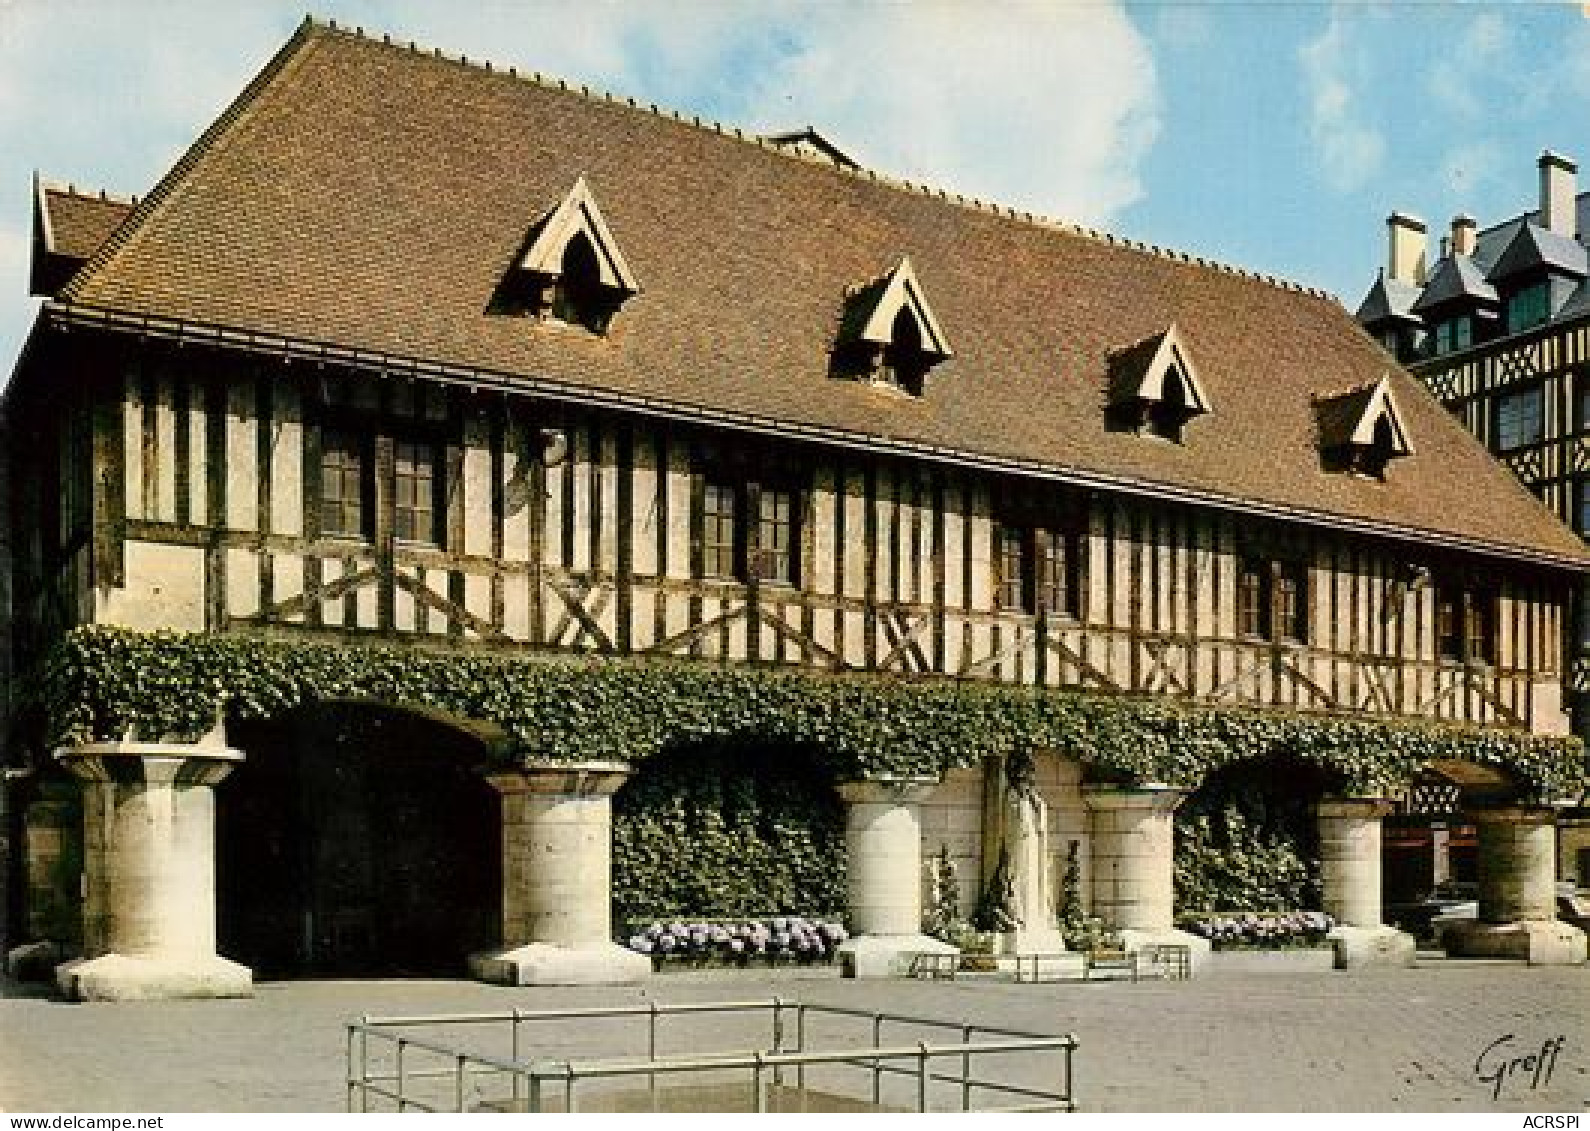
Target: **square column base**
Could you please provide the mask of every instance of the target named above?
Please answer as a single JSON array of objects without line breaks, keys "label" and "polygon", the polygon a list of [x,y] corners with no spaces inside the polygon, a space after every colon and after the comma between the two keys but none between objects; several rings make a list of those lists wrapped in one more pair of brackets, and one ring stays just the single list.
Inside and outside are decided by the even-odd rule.
[{"label": "square column base", "polygon": [[254,993],[250,968],[217,956],[185,957],[165,957],[128,956],[112,953],[90,959],[80,959],[60,965],[55,972],[56,983],[64,996],[77,1001],[115,1001],[252,997]]},{"label": "square column base", "polygon": [[1587,961],[1587,940],[1584,932],[1570,924],[1548,920],[1524,920],[1507,924],[1468,922],[1454,924],[1445,931],[1443,938],[1448,954],[1455,957],[1481,957],[1521,959],[1532,965],[1581,965]]},{"label": "square column base", "polygon": [[1202,971],[1207,964],[1212,948],[1209,940],[1182,930],[1147,931],[1135,929],[1123,929],[1118,932],[1123,950],[1133,953],[1146,945],[1176,945],[1189,947],[1190,975],[1195,975]]},{"label": "square column base", "polygon": [[1390,926],[1362,927],[1338,925],[1327,934],[1334,951],[1334,968],[1340,970],[1380,967],[1411,967],[1415,965],[1417,946],[1412,935]]},{"label": "square column base", "polygon": [[910,973],[911,959],[918,954],[960,955],[959,948],[922,934],[905,935],[865,935],[853,937],[840,945],[836,952],[845,978],[902,977]]},{"label": "square column base", "polygon": [[1064,938],[1059,930],[1052,928],[1033,928],[1019,927],[1015,930],[999,934],[996,946],[996,953],[1003,956],[1012,956],[1038,953],[1049,954],[1062,953],[1068,951]]},{"label": "square column base", "polygon": [[616,944],[600,943],[575,948],[543,943],[531,943],[499,951],[472,956],[469,963],[472,975],[480,981],[505,985],[613,985],[638,983],[649,978],[654,970],[650,958]]}]

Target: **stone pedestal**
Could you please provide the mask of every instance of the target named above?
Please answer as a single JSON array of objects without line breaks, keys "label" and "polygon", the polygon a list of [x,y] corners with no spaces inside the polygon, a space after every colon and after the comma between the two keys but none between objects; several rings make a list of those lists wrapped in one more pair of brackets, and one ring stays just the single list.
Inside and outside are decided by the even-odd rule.
[{"label": "stone pedestal", "polygon": [[938,784],[932,779],[875,779],[841,784],[840,792],[847,805],[848,905],[854,936],[841,944],[838,953],[846,977],[867,977],[906,973],[909,956],[918,953],[958,954],[957,948],[922,934],[922,851],[919,806]]},{"label": "stone pedestal", "polygon": [[503,839],[503,950],[471,957],[471,971],[482,981],[513,985],[610,984],[641,981],[652,973],[650,959],[611,942],[611,797],[631,772],[628,766],[616,763],[583,763],[529,768],[490,775],[489,780],[501,795]]},{"label": "stone pedestal", "polygon": [[1413,966],[1417,954],[1414,937],[1382,923],[1382,820],[1393,809],[1390,802],[1379,799],[1350,798],[1321,800],[1316,810],[1319,831],[1324,909],[1337,923],[1330,933],[1337,970],[1371,966]]},{"label": "stone pedestal", "polygon": [[253,983],[249,969],[219,957],[215,950],[214,787],[244,755],[231,748],[165,743],[116,742],[90,744],[56,751],[56,758],[84,783],[84,959],[60,965],[55,974],[62,992],[77,1000],[103,1000],[251,996]]},{"label": "stone pedestal", "polygon": [[1467,957],[1503,957],[1523,959],[1534,965],[1572,965],[1586,962],[1586,936],[1581,930],[1555,919],[1555,859],[1556,839],[1554,811],[1546,806],[1517,806],[1476,811],[1473,815],[1477,826],[1479,902],[1477,922],[1456,924],[1444,935],[1449,953]]},{"label": "stone pedestal", "polygon": [[1173,815],[1184,794],[1167,786],[1147,785],[1137,787],[1085,786],[1082,794],[1090,816],[1091,910],[1120,935],[1125,949],[1134,950],[1150,944],[1175,944],[1189,946],[1195,973],[1208,957],[1209,941],[1174,928],[1174,838]]}]

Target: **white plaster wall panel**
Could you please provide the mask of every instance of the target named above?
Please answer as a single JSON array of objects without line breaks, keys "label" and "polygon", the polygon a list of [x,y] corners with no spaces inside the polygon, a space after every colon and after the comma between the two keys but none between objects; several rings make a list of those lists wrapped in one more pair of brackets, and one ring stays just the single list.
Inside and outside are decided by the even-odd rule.
[{"label": "white plaster wall panel", "polygon": [[298,393],[295,386],[285,382],[274,385],[274,416],[271,442],[271,528],[273,533],[300,536],[303,532],[303,433]]},{"label": "white plaster wall panel", "polygon": [[190,523],[208,525],[208,477],[209,455],[207,445],[207,417],[203,383],[196,382],[190,385],[188,423],[188,498]]},{"label": "white plaster wall panel", "polygon": [[143,412],[139,373],[134,369],[129,369],[124,376],[124,392],[122,412],[124,478],[124,496],[127,518],[140,519],[151,517],[145,513],[143,493]]},{"label": "white plaster wall panel", "polygon": [[[272,560],[273,597],[278,604],[302,596],[304,591],[303,557],[297,554],[277,553]],[[289,615],[285,619],[295,623],[302,623],[305,617],[301,611]]]},{"label": "white plaster wall panel", "polygon": [[819,646],[832,652],[835,648],[837,622],[840,614],[836,610],[820,609],[815,612],[813,631],[813,639]]},{"label": "white plaster wall panel", "polygon": [[843,506],[845,537],[842,549],[844,556],[844,597],[861,598],[866,595],[866,567],[867,551],[864,534],[866,526],[865,480],[859,472],[849,472],[845,475]]},{"label": "white plaster wall panel", "polygon": [[810,538],[813,551],[813,577],[809,579],[808,587],[812,593],[828,595],[836,592],[838,558],[837,533],[838,509],[833,468],[825,465],[814,470],[809,522],[806,536]]},{"label": "white plaster wall panel", "polygon": [[465,424],[462,478],[463,532],[464,539],[463,554],[485,557],[492,555],[492,458],[490,449],[491,429],[484,411],[476,410],[469,414]]},{"label": "white plaster wall panel", "polygon": [[201,548],[160,544],[130,539],[124,543],[124,586],[99,590],[96,597],[96,622],[143,631],[166,629],[185,632],[204,631],[206,605],[204,552]]},{"label": "white plaster wall panel", "polygon": [[924,475],[918,482],[920,504],[917,511],[917,600],[924,603],[934,600],[938,563],[934,551],[937,518],[934,503],[934,494],[931,482]]},{"label": "white plaster wall panel", "polygon": [[[349,572],[347,563],[338,559],[321,559],[317,561],[311,561],[309,568],[318,573],[322,593],[333,583],[338,581]],[[322,598],[320,612],[322,623],[329,627],[340,627],[344,625],[345,609],[345,600],[340,596]]]},{"label": "white plaster wall panel", "polygon": [[[375,629],[378,624],[378,611],[379,589],[375,584],[364,584],[355,591],[355,609],[357,625],[362,628]],[[371,559],[356,560],[356,571],[374,569],[375,562]]]},{"label": "white plaster wall panel", "polygon": [[971,509],[967,525],[967,534],[972,564],[970,602],[973,608],[986,611],[993,607],[992,531],[989,499],[983,487],[973,487],[968,496]]},{"label": "white plaster wall panel", "polygon": [[871,596],[877,602],[887,602],[894,600],[893,579],[895,560],[894,532],[892,526],[895,509],[893,492],[895,488],[893,476],[888,468],[879,468],[874,476],[874,498],[872,502],[872,517],[874,544],[874,586]]},{"label": "white plaster wall panel", "polygon": [[[863,614],[853,611],[847,611],[843,613],[845,627],[844,640],[844,662],[851,667],[866,667],[868,660],[865,647]],[[847,589],[849,585],[849,574],[847,568]]]},{"label": "white plaster wall panel", "polygon": [[[429,635],[446,636],[450,629],[448,616],[437,601],[428,601],[424,627]],[[449,571],[438,569],[425,569],[423,573],[425,591],[442,602],[446,602],[449,583]]]},{"label": "white plaster wall panel", "polygon": [[564,478],[569,472],[569,462],[565,460],[555,465],[547,467],[545,472],[543,549],[542,556],[544,565],[564,566],[563,555],[564,504]]},{"label": "white plaster wall panel", "polygon": [[592,505],[599,523],[596,568],[610,574],[618,569],[618,531],[620,522],[629,521],[629,516],[619,514],[619,478],[617,445],[614,435],[604,434],[600,438],[599,465],[595,479],[594,488],[597,493]]},{"label": "white plaster wall panel", "polygon": [[162,373],[156,381],[155,444],[155,497],[151,517],[164,522],[174,522],[176,517],[176,435],[177,421],[173,403],[173,386],[171,377]]},{"label": "white plaster wall panel", "polygon": [[230,530],[253,531],[258,529],[258,454],[257,439],[258,421],[254,403],[254,389],[250,383],[238,382],[228,388],[226,484],[227,525]]},{"label": "white plaster wall panel", "polygon": [[[490,624],[492,619],[491,583],[489,577],[481,574],[465,574],[465,609],[483,623]],[[478,639],[480,634],[466,623],[465,632],[469,638]]]},{"label": "white plaster wall panel", "polygon": [[229,547],[225,552],[226,587],[228,614],[235,617],[254,617],[260,612],[259,573],[258,558],[253,551]]},{"label": "white plaster wall panel", "polygon": [[503,632],[511,639],[522,642],[528,640],[530,628],[530,604],[529,593],[530,579],[528,574],[508,574],[504,578]]},{"label": "white plaster wall panel", "polygon": [[651,463],[654,449],[650,445],[636,441],[636,464],[631,475],[631,495],[633,511],[631,518],[631,560],[634,573],[641,577],[655,576],[658,572],[658,547],[660,514],[658,493],[660,480],[657,470]]},{"label": "white plaster wall panel", "polygon": [[400,631],[414,631],[417,626],[415,598],[406,587],[395,585],[393,595],[393,627]]},{"label": "white plaster wall panel", "polygon": [[744,607],[743,603],[725,601],[724,606],[725,612],[732,609],[735,613],[729,627],[728,655],[733,658],[743,658],[748,655],[747,622],[743,611]]},{"label": "white plaster wall panel", "polygon": [[574,536],[568,566],[572,571],[585,571],[591,569],[595,564],[592,559],[593,497],[596,482],[588,448],[589,441],[583,430],[575,429],[570,432],[571,446],[571,457],[567,466],[572,482],[572,527]]},{"label": "white plaster wall panel", "polygon": [[671,443],[668,450],[665,488],[668,496],[668,521],[666,575],[676,579],[688,579],[691,574],[690,536],[691,494],[691,483],[688,451],[683,444]]},{"label": "white plaster wall panel", "polygon": [[503,530],[503,559],[510,562],[527,562],[530,557],[531,508],[535,505],[533,486],[535,478],[531,453],[534,449],[524,424],[516,422],[506,430],[504,459],[502,468],[504,505]]},{"label": "white plaster wall panel", "polygon": [[965,537],[965,520],[961,512],[962,492],[957,484],[948,484],[945,489],[945,509],[944,520],[945,542],[944,552],[945,566],[945,583],[944,596],[946,607],[961,607],[965,601],[964,566],[967,549]]},{"label": "white plaster wall panel", "polygon": [[671,638],[686,630],[690,626],[689,609],[689,600],[684,594],[670,594],[666,599],[664,624],[666,636]]}]

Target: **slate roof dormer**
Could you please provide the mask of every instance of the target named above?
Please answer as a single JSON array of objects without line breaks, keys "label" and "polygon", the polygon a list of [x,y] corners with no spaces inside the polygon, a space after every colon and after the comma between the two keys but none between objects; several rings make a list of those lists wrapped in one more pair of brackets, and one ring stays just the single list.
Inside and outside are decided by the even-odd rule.
[{"label": "slate roof dormer", "polygon": [[1469,307],[1483,304],[1493,306],[1500,304],[1500,298],[1495,287],[1487,281],[1479,266],[1469,256],[1452,254],[1439,261],[1428,282],[1410,309],[1416,316],[1437,310],[1449,304],[1458,304]]},{"label": "slate roof dormer", "polygon": [[1418,323],[1418,317],[1411,311],[1421,294],[1420,287],[1390,278],[1382,270],[1360,305],[1355,316],[1359,322],[1369,328],[1374,329],[1388,322],[1402,321]]},{"label": "slate roof dormer", "polygon": [[1496,283],[1543,270],[1584,278],[1590,271],[1590,251],[1576,240],[1548,230],[1532,222],[1524,222],[1485,276],[1489,282]]},{"label": "slate roof dormer", "polygon": [[1176,326],[1172,324],[1163,331],[1114,354],[1110,358],[1110,411],[1118,425],[1179,441],[1183,427],[1193,418],[1211,412],[1211,404],[1198,378],[1195,366]]},{"label": "slate roof dormer", "polygon": [[1375,382],[1337,395],[1320,398],[1316,402],[1322,456],[1328,470],[1347,471],[1383,479],[1387,465],[1393,460],[1413,455],[1413,447],[1385,375]]}]

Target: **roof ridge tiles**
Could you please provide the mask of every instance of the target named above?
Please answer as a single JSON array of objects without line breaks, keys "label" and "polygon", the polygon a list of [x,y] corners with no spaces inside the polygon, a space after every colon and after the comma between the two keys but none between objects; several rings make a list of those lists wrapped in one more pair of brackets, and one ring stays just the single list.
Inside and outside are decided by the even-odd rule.
[{"label": "roof ridge tiles", "polygon": [[[687,116],[678,109],[661,108],[654,102],[643,108],[635,100],[604,91],[593,92],[584,84],[576,90],[566,79],[553,80],[538,70],[526,75],[511,68],[507,72],[493,68],[489,62],[472,62],[465,56],[450,57],[438,47],[430,53],[435,58],[484,73],[513,78],[596,101],[621,104],[728,138],[732,137],[791,159],[822,164],[840,174],[859,178],[865,173],[869,180],[903,191],[944,200],[949,203],[1038,228],[1071,234],[1165,259],[1211,268],[1287,291],[1330,300],[1337,298],[1328,291],[1285,278],[1186,253],[1117,236],[1063,220],[957,194],[948,195],[949,190],[896,177],[868,167],[848,168],[773,144],[759,135],[743,135],[737,128],[732,134],[716,121],[703,122],[699,115]],[[362,27],[351,30],[332,19],[322,22],[309,15],[303,25],[359,39],[373,45],[400,48],[384,35],[380,41],[364,35]],[[409,51],[423,54],[410,40]]]},{"label": "roof ridge tiles", "polygon": [[138,195],[117,193],[103,188],[93,189],[81,188],[73,182],[52,180],[39,175],[39,186],[43,191],[68,195],[78,199],[95,200],[126,205],[136,205],[140,199]]}]

